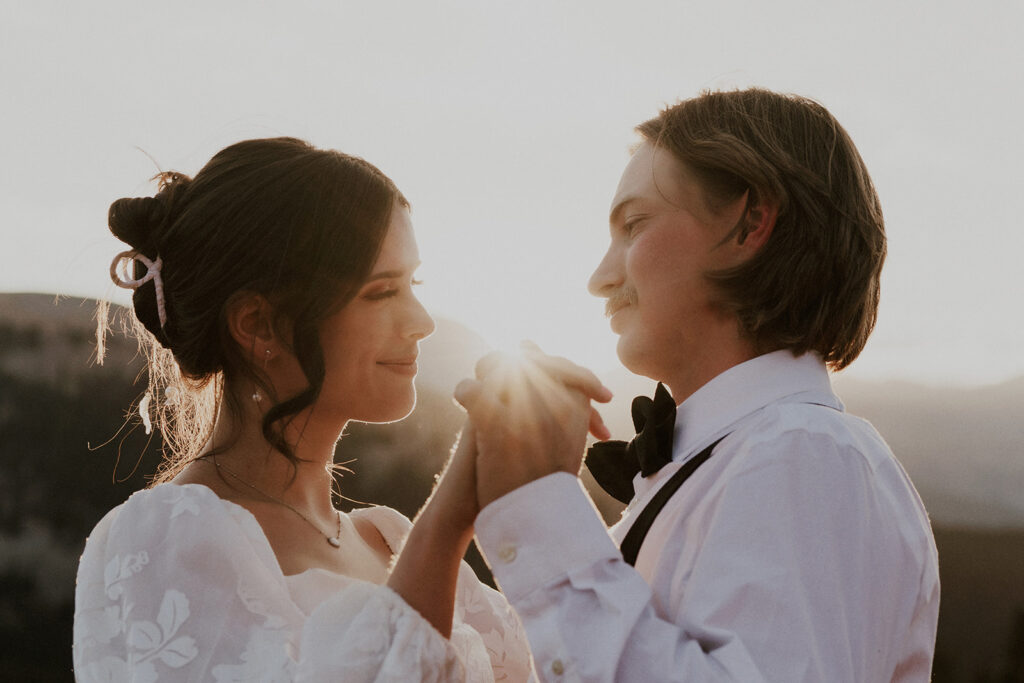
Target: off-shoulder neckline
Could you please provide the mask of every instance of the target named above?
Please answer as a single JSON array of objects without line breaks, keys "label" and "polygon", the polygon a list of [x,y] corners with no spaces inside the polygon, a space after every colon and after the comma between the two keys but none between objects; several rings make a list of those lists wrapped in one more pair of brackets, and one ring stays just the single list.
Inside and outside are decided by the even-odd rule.
[{"label": "off-shoulder neckline", "polygon": [[[318,572],[352,581],[377,585],[368,581],[320,567],[311,567],[295,574],[285,574],[275,553],[261,525],[253,513],[243,506],[239,504],[221,497],[212,489],[204,484],[192,482],[181,484],[170,482],[165,482],[148,490],[155,490],[164,486],[171,486],[183,489],[187,489],[195,487],[204,490],[200,495],[209,495],[225,506],[226,511],[237,511],[246,523],[251,523],[259,540],[273,559],[274,565],[279,575],[286,580],[295,579]],[[373,518],[375,511],[387,509],[380,506],[373,506],[364,508],[357,508],[345,514],[365,517],[369,517],[371,522],[381,535],[390,550],[395,553],[395,548]]]}]

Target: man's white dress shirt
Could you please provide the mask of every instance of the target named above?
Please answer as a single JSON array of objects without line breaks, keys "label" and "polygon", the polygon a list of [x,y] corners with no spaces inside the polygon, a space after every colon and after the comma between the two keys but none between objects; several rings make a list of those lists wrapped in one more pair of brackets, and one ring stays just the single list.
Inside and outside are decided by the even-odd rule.
[{"label": "man's white dress shirt", "polygon": [[[478,541],[502,589],[522,619],[541,680],[594,681],[704,681],[852,683],[929,680],[940,599],[936,551],[926,512],[906,473],[871,424],[844,412],[820,357],[778,351],[730,368],[696,392],[678,407],[672,462],[651,477],[635,479],[636,496],[617,525],[607,531],[577,478],[565,473],[552,474],[510,493],[484,508],[475,524]],[[661,511],[643,544],[634,569],[623,561],[617,545],[652,496],[687,460],[721,437],[726,437]]]}]

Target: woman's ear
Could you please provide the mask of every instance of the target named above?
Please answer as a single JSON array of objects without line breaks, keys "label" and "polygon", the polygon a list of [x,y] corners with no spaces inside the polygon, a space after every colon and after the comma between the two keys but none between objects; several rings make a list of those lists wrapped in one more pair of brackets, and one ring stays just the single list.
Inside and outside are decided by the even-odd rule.
[{"label": "woman's ear", "polygon": [[226,304],[226,314],[229,333],[238,345],[243,355],[249,362],[263,364],[268,357],[276,353],[279,341],[273,325],[274,310],[269,301],[260,293],[244,291],[233,295]]}]

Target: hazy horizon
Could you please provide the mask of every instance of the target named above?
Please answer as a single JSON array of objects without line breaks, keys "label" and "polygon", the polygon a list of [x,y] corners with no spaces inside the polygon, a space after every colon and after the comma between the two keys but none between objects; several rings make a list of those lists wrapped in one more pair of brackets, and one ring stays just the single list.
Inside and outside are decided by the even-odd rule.
[{"label": "hazy horizon", "polygon": [[[1024,381],[1024,372],[988,381],[959,381],[955,379],[935,379],[880,375],[858,372],[856,360],[851,367],[839,372],[831,372],[832,379],[840,393],[843,387],[853,384],[884,385],[904,385],[924,389],[934,388],[939,389],[966,390],[986,389]],[[649,385],[653,386],[655,380],[634,374],[623,366],[615,355],[613,347],[611,362],[603,365],[596,364],[587,366],[604,379],[610,377],[623,381],[636,393],[644,393]],[[438,324],[439,331],[444,323],[454,324],[464,329],[482,344],[479,355],[491,350],[506,350],[515,351],[515,344],[493,343],[470,323],[427,309]],[[74,294],[28,291],[0,291],[0,305],[4,295],[53,297],[55,303],[68,298],[81,298],[95,301],[96,297],[80,297]],[[443,342],[437,339],[430,338],[420,343],[432,345]],[[118,297],[125,300],[112,302],[119,305],[130,305],[130,298]],[[570,360],[579,360],[579,355],[569,353]],[[94,311],[90,309],[85,312],[91,316]],[[0,306],[0,315],[7,312]],[[424,370],[429,373],[429,368],[421,368],[421,375]],[[472,368],[468,364],[467,373]]]}]

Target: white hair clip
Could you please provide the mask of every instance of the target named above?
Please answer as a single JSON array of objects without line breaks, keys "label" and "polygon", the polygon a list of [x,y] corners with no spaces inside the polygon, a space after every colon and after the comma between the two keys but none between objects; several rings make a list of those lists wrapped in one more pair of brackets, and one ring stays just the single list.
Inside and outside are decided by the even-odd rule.
[{"label": "white hair clip", "polygon": [[152,420],[150,414],[150,405],[152,398],[152,394],[148,391],[138,404],[138,411],[143,423],[144,429],[146,434],[152,434]]},{"label": "white hair clip", "polygon": [[[163,285],[161,276],[162,260],[158,255],[154,262],[136,250],[129,250],[118,254],[111,264],[110,271],[111,279],[116,286],[126,289],[134,290],[151,280],[154,282],[158,315],[161,328],[166,324],[166,315]],[[147,271],[143,277],[138,279],[129,278],[126,264],[137,260],[146,266]]]}]

